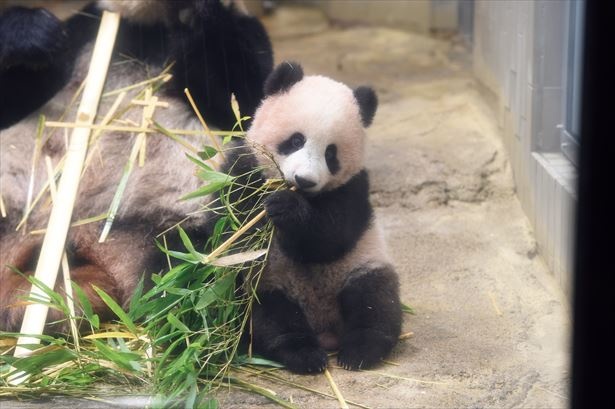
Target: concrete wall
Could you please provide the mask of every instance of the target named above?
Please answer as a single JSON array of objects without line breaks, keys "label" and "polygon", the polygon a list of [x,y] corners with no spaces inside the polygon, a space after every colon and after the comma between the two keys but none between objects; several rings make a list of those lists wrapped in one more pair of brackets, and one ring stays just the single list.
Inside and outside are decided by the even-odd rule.
[{"label": "concrete wall", "polygon": [[426,0],[414,0],[408,1],[400,0],[302,0],[294,3],[308,4],[322,9],[329,18],[339,21],[351,23],[358,22],[393,27],[400,29],[426,33],[432,30],[456,30],[458,18],[458,0],[440,0],[436,1]]},{"label": "concrete wall", "polygon": [[560,143],[561,125],[564,121],[565,78],[569,1],[513,1],[499,2],[487,0],[474,2],[474,33],[473,62],[476,76],[498,96],[499,123],[502,128],[514,175],[519,199],[534,228],[539,251],[567,294],[570,294],[574,229],[574,208],[576,204],[576,170],[569,160],[562,155]]}]

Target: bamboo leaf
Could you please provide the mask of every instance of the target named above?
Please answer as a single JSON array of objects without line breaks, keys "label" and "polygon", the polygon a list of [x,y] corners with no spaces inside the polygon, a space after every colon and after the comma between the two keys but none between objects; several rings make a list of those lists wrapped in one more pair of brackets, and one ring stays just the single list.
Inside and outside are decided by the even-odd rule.
[{"label": "bamboo leaf", "polygon": [[140,356],[137,354],[125,352],[117,351],[109,347],[101,342],[97,340],[93,340],[94,344],[98,350],[106,359],[123,368],[130,371],[138,371],[139,367],[136,362],[140,359]]},{"label": "bamboo leaf", "polygon": [[416,315],[416,313],[414,309],[408,305],[403,303],[401,303],[401,308],[403,312],[408,313],[412,315]]},{"label": "bamboo leaf", "polygon": [[235,281],[235,274],[228,274],[217,279],[213,285],[209,288],[205,290],[203,294],[197,303],[194,309],[199,310],[205,308],[215,301],[223,297],[228,292]]},{"label": "bamboo leaf", "polygon": [[205,255],[196,251],[190,239],[186,233],[181,227],[182,226],[178,226],[178,229],[180,237],[182,241],[182,242],[186,248],[194,258],[198,260],[203,258]]},{"label": "bamboo leaf", "polygon": [[199,158],[203,160],[207,160],[212,158],[218,153],[217,149],[211,146],[204,146],[203,151],[196,152],[199,157]]},{"label": "bamboo leaf", "polygon": [[91,334],[83,337],[83,339],[95,339],[116,338],[124,338],[137,339],[138,337],[132,333],[124,332],[112,331],[108,331],[110,332],[106,332]]},{"label": "bamboo leaf", "polygon": [[176,328],[185,333],[187,333],[191,332],[189,328],[170,312],[167,315],[167,321]]},{"label": "bamboo leaf", "polygon": [[193,192],[188,194],[181,197],[180,200],[186,200],[195,198],[205,196],[218,191],[225,187],[230,183],[224,182],[211,182],[204,186]]},{"label": "bamboo leaf", "polygon": [[125,326],[134,334],[138,333],[136,325],[134,324],[132,320],[127,314],[119,305],[116,301],[101,289],[94,285],[92,285],[93,288],[106,305],[110,308]]}]

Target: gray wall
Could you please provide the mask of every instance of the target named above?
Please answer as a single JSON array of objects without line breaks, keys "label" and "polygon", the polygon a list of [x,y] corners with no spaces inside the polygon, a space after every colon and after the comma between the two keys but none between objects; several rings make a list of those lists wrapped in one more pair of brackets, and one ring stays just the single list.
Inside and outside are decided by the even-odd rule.
[{"label": "gray wall", "polygon": [[568,45],[568,15],[571,3],[567,1],[538,0],[534,1],[475,1],[474,8],[473,59],[475,75],[498,96],[498,120],[503,132],[513,171],[519,199],[534,229],[539,251],[566,291],[570,295],[572,264],[573,214],[576,203],[576,170],[569,160],[562,155],[560,139],[564,120],[564,101],[566,85],[566,52]]}]

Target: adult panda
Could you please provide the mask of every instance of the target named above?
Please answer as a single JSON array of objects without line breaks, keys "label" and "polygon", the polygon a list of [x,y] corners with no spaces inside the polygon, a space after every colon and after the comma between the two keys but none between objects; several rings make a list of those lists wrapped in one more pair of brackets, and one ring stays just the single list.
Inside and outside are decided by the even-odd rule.
[{"label": "adult panda", "polygon": [[[388,355],[398,339],[401,328],[401,313],[398,278],[387,253],[386,245],[369,201],[368,174],[364,167],[365,128],[371,124],[377,105],[377,97],[370,87],[359,87],[353,90],[343,84],[322,76],[304,76],[301,66],[290,61],[277,66],[265,83],[265,98],[257,110],[247,136],[247,143],[240,144],[227,162],[228,172],[240,178],[256,167],[263,169],[262,180],[281,176],[297,189],[274,192],[265,199],[265,209],[275,228],[267,263],[257,287],[258,302],[253,307],[251,338],[255,352],[281,362],[290,370],[301,373],[321,372],[327,365],[326,350],[339,349],[338,362],[346,369],[358,369],[372,366]],[[254,181],[242,180],[242,185],[258,186]]]},{"label": "adult panda", "polygon": [[262,98],[262,83],[273,66],[272,48],[264,28],[257,18],[248,15],[242,0],[100,0],[89,3],[80,11],[66,21],[61,21],[44,8],[11,7],[0,11],[0,88],[3,96],[0,100],[0,129],[10,126],[41,106],[69,83],[83,78],[85,72],[75,65],[85,53],[90,53],[102,10],[117,11],[123,16],[115,48],[115,62],[122,56],[138,60],[149,65],[154,70],[174,60],[172,83],[164,92],[183,100],[183,88],[189,88],[206,120],[221,128],[231,128],[236,121],[228,103],[230,93],[234,93],[243,112],[250,116]]},{"label": "adult panda", "polygon": [[[169,1],[131,0],[93,2],[63,23],[45,10],[19,7],[5,9],[0,18],[0,186],[7,217],[0,220],[0,330],[19,331],[24,308],[19,301],[31,287],[14,269],[29,274],[34,271],[43,236],[28,232],[46,227],[50,209],[47,196],[29,214],[27,232],[16,230],[26,208],[39,115],[44,114],[47,119],[74,118],[77,104],[70,104],[87,72],[102,10],[119,11],[123,16],[105,86],[105,92],[136,84],[158,75],[172,62],[172,80],[160,85],[156,95],[170,107],[156,109],[153,119],[168,129],[202,129],[183,93],[183,88],[189,88],[208,125],[229,130],[236,121],[230,103],[231,93],[235,94],[243,115],[252,115],[263,96],[263,83],[273,66],[272,49],[266,32],[258,20],[240,11],[232,1],[198,0]],[[154,236],[179,222],[194,237],[204,237],[204,217],[185,217],[202,206],[197,200],[178,202],[179,197],[198,188],[201,184],[180,145],[161,134],[149,134],[147,138],[147,158],[143,167],[135,167],[131,174],[109,238],[99,244],[100,222],[71,228],[66,244],[72,278],[85,292],[102,320],[113,317],[91,287],[97,284],[122,304],[127,304],[140,277],[164,269],[167,263],[154,244]],[[106,132],[91,149],[95,154],[83,174],[73,215],[75,221],[107,213],[137,135],[124,132]],[[47,129],[43,136],[40,157],[49,156],[55,168],[66,152],[64,132]],[[130,105],[138,90],[129,90],[117,112],[125,111],[122,120],[138,124],[142,121],[142,107]],[[40,192],[49,178],[42,158],[34,170],[32,192]],[[117,96],[103,96],[99,108],[100,117],[109,111]],[[207,143],[206,137],[195,137],[189,142],[196,146]],[[57,311],[50,310],[48,322],[61,318]],[[47,330],[63,329],[56,326]]]}]

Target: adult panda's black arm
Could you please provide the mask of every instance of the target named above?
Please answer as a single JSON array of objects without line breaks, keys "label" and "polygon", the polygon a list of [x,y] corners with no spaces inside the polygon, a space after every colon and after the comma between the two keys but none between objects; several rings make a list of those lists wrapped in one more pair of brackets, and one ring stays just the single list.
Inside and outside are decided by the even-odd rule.
[{"label": "adult panda's black arm", "polygon": [[263,97],[263,85],[273,66],[273,54],[271,44],[264,27],[257,18],[240,13],[233,6],[227,7],[219,1],[195,1],[194,16],[188,24],[178,24],[175,28],[171,39],[172,57],[175,61],[173,69],[173,87],[183,100],[183,88],[189,89],[206,121],[217,127],[230,130],[236,122],[230,103],[232,92],[236,96],[242,115],[252,116]]},{"label": "adult panda's black arm", "polygon": [[268,214],[277,228],[277,240],[285,254],[296,261],[306,263],[317,262],[330,262],[340,258],[354,247],[369,226],[373,213],[369,200],[369,185],[367,171],[363,170],[352,178],[348,183],[332,191],[323,193],[313,197],[306,196],[300,192],[286,191],[277,192],[268,198],[265,205]]},{"label": "adult panda's black arm", "polygon": [[46,103],[70,80],[77,56],[84,45],[95,37],[99,23],[96,17],[101,12],[92,4],[87,4],[82,11],[63,22],[43,8],[29,8],[17,6],[6,9],[0,17],[0,130],[19,121]]},{"label": "adult panda's black arm", "polygon": [[62,87],[70,74],[72,63],[59,58],[65,53],[67,46],[67,35],[61,21],[48,11],[41,8],[11,7],[4,11],[0,18],[0,129],[8,127],[42,105]]}]

